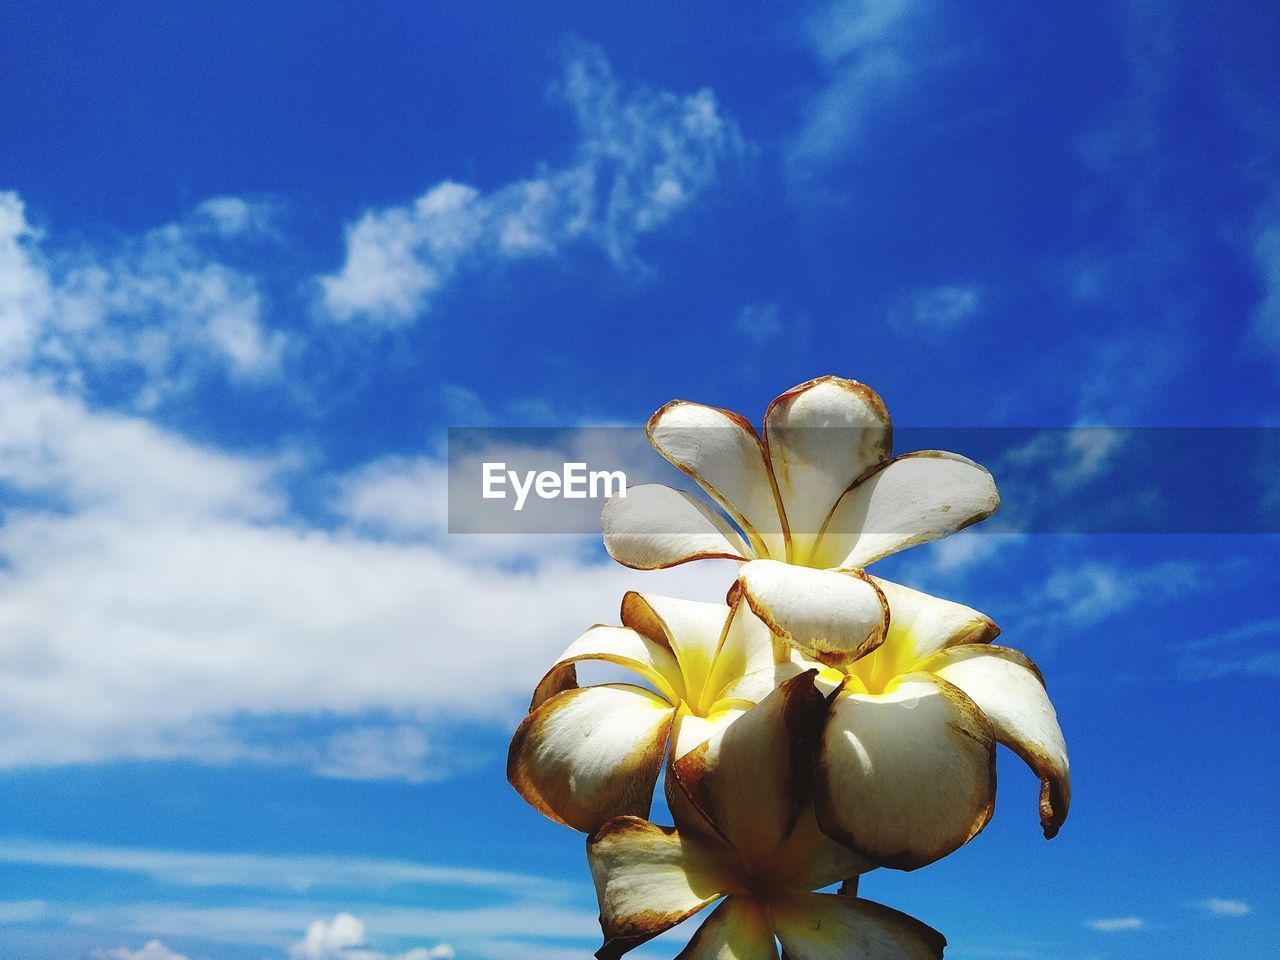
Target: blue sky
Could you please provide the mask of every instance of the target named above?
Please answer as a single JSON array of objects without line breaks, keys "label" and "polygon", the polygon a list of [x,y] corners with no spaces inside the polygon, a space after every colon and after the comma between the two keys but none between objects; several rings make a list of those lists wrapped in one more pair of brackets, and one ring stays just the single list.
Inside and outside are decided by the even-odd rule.
[{"label": "blue sky", "polygon": [[[594,537],[454,537],[444,531],[446,427],[638,423],[674,396],[759,414],[777,392],[828,371],[872,384],[902,426],[1280,426],[1280,13],[1265,3],[1104,3],[1058,8],[871,0],[780,8],[770,4],[149,4],[45,2],[0,13],[0,20],[0,554],[0,957],[27,960],[479,960],[587,958],[598,939],[580,838],[537,817],[504,783],[505,742],[541,669],[588,624],[614,621],[624,589],[717,599],[731,572],[714,564],[644,575],[610,565]],[[966,535],[886,561],[877,571],[983,609],[1044,669],[1072,751],[1075,806],[1058,840],[1039,838],[1033,776],[1005,755],[995,822],[956,856],[915,874],[874,873],[862,889],[944,931],[956,958],[1257,958],[1278,938],[1276,536]],[[1089,482],[1063,489],[1064,504],[1108,495],[1107,459],[1079,463]],[[673,956],[666,940],[641,955]]]}]

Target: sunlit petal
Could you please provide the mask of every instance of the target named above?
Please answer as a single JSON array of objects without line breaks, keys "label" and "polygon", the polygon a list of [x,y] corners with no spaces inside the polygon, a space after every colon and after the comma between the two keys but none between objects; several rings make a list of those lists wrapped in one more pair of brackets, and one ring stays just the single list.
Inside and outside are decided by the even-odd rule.
[{"label": "sunlit petal", "polygon": [[709,709],[717,700],[726,698],[751,700],[757,702],[773,690],[776,684],[772,675],[774,664],[773,638],[768,626],[753,613],[745,601],[734,605],[725,624],[725,629],[717,647],[703,693],[702,706]]},{"label": "sunlit petal", "polygon": [[614,815],[647,815],[664,754],[674,710],[665,700],[643,689],[622,683],[561,691],[528,715],[518,728],[510,746],[507,771],[510,782],[529,804],[550,818],[584,832],[593,831]]},{"label": "sunlit petal", "polygon": [[792,543],[791,562],[804,564],[836,501],[865,471],[890,455],[892,436],[889,415],[880,397],[872,389],[856,381],[828,376],[806,382],[777,397],[770,405],[765,416],[765,441],[777,487],[785,509]]},{"label": "sunlit petal", "polygon": [[586,660],[610,662],[633,670],[654,685],[655,689],[675,706],[683,696],[683,682],[676,658],[669,648],[630,628],[597,625],[589,629],[565,650],[535,690],[530,709],[535,709],[556,693],[577,686],[574,664]]},{"label": "sunlit petal", "polygon": [[771,906],[770,913],[774,929],[789,960],[935,960],[942,957],[946,941],[941,934],[912,917],[874,902],[841,895],[806,893],[789,897]]},{"label": "sunlit petal", "polygon": [[656,595],[627,592],[622,601],[621,618],[626,626],[668,646],[673,651],[681,670],[686,698],[696,705],[700,701],[731,609],[726,604],[695,601]]},{"label": "sunlit petal", "polygon": [[1070,782],[1069,763],[1064,738],[1038,668],[1025,655],[1009,648],[985,645],[964,645],[950,648],[927,661],[923,668],[933,671],[965,692],[989,718],[999,741],[1017,752],[1042,780],[1039,809],[1042,826],[1047,839],[1055,836],[1066,817],[1070,802]]},{"label": "sunlit petal", "polygon": [[878,864],[911,870],[941,858],[964,844],[985,826],[993,812],[995,787],[994,736],[990,723],[974,703],[957,688],[933,675],[915,672],[897,680],[885,694],[840,693],[835,699],[824,733],[815,785],[815,803],[820,823],[827,834]]},{"label": "sunlit petal", "polygon": [[664,406],[649,421],[648,434],[655,448],[672,463],[695,480],[743,529],[752,542],[756,555],[783,559],[786,555],[784,527],[761,441],[749,423],[737,413],[676,399]]},{"label": "sunlit petal", "polygon": [[751,899],[732,895],[720,904],[698,930],[676,960],[777,960],[778,955],[775,938],[764,909]]},{"label": "sunlit petal", "polygon": [[693,560],[713,558],[745,559],[751,556],[751,550],[731,524],[700,500],[682,491],[658,484],[642,484],[626,488],[626,496],[610,498],[602,512],[604,543],[610,557],[626,566],[643,570],[662,569]]},{"label": "sunlit petal", "polygon": [[907,547],[940,539],[993,514],[999,505],[999,496],[990,473],[984,467],[956,454],[926,450],[894,458],[841,497],[814,552],[811,564],[825,568],[860,568]]},{"label": "sunlit petal", "polygon": [[596,888],[605,943],[595,956],[605,960],[616,958],[705,908],[733,885],[733,877],[721,851],[701,837],[677,834],[674,828],[664,828],[634,817],[620,817],[605,824],[587,843],[587,858]]}]

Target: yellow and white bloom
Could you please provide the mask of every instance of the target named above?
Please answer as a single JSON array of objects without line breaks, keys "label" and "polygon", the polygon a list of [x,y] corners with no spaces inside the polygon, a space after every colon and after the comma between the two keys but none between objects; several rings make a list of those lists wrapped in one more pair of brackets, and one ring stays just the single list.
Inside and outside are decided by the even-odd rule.
[{"label": "yellow and white bloom", "polygon": [[[550,818],[589,834],[614,815],[646,815],[670,740],[672,756],[679,757],[745,712],[774,689],[776,673],[770,631],[744,604],[707,603],[629,592],[622,601],[622,626],[594,626],[566,649],[536,688],[528,714],[513,736],[508,759],[508,779],[527,802]],[[579,687],[575,665],[585,660],[617,664],[635,673],[639,682]]]},{"label": "yellow and white bloom", "polygon": [[819,686],[833,693],[831,710],[822,735],[814,781],[814,798],[820,823],[828,834],[877,864],[912,870],[947,855],[979,833],[994,812],[996,742],[1004,744],[1025,760],[1042,782],[1038,812],[1046,838],[1055,836],[1067,815],[1070,801],[1069,763],[1064,739],[1038,667],[1021,652],[990,643],[1000,633],[994,622],[976,610],[877,578],[868,579],[886,600],[889,622],[882,641],[841,661],[816,662],[798,651],[790,654],[797,665],[821,667]]},{"label": "yellow and white bloom", "polygon": [[677,826],[668,829],[634,817],[620,817],[605,824],[588,842],[588,859],[596,885],[605,940],[596,957],[612,960],[721,900],[676,960],[778,960],[778,941],[789,960],[931,960],[942,956],[945,938],[907,915],[852,895],[813,893],[820,888],[856,877],[873,866],[821,834],[805,796],[815,735],[828,705],[809,671],[787,682],[748,713],[673,764],[671,776],[687,802],[673,808]]}]

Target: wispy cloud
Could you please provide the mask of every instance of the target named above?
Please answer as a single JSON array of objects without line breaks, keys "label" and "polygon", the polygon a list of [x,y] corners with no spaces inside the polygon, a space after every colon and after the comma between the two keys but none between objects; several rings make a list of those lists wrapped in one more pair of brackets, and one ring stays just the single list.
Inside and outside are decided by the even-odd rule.
[{"label": "wispy cloud", "polygon": [[1195,906],[1209,913],[1219,916],[1236,918],[1246,916],[1252,912],[1252,906],[1247,902],[1235,899],[1215,898],[1211,898],[1198,902]]},{"label": "wispy cloud", "polygon": [[1266,207],[1253,238],[1252,252],[1262,288],[1262,294],[1253,312],[1252,329],[1253,340],[1268,350],[1280,361],[1280,199],[1276,199]]},{"label": "wispy cloud", "polygon": [[742,156],[746,147],[734,122],[723,116],[711,90],[686,95],[620,84],[600,50],[578,45],[558,91],[577,117],[579,137],[572,164],[543,170],[530,179],[487,190],[452,182],[437,184],[410,204],[369,211],[347,228],[346,261],[338,272],[320,279],[324,311],[339,321],[358,317],[384,324],[406,323],[430,308],[432,299],[463,269],[482,264],[553,255],[571,244],[595,244],[619,267],[635,266],[637,242],[691,205],[719,179],[722,167]]},{"label": "wispy cloud", "polygon": [[159,940],[150,940],[137,950],[132,950],[126,947],[119,947],[102,950],[97,950],[92,953],[92,960],[187,960],[186,956],[170,949]]},{"label": "wispy cloud", "polygon": [[1086,920],[1084,925],[1095,931],[1103,933],[1111,933],[1143,930],[1146,926],[1144,919],[1136,916]]},{"label": "wispy cloud", "polygon": [[1196,681],[1238,675],[1247,675],[1280,677],[1280,651],[1277,647],[1277,641],[1280,637],[1280,617],[1262,619],[1182,644],[1182,655],[1178,663],[1179,672],[1184,678]]},{"label": "wispy cloud", "polygon": [[958,329],[976,317],[982,310],[985,292],[983,285],[976,283],[958,283],[918,289],[905,295],[890,311],[890,321],[900,329],[940,334],[948,333]]}]

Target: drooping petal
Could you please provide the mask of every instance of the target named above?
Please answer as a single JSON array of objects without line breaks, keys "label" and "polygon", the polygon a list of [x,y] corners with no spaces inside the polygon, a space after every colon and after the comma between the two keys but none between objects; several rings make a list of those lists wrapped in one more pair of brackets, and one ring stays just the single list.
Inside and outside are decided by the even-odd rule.
[{"label": "drooping petal", "polygon": [[814,687],[814,672],[808,672],[791,680],[697,748],[675,761],[671,769],[677,785],[726,839],[736,847],[748,863],[762,869],[768,866],[796,822],[812,765],[812,757],[828,701]]},{"label": "drooping petal", "polygon": [[1046,838],[1055,836],[1067,816],[1070,800],[1070,777],[1067,750],[1054,708],[1049,699],[1039,670],[1028,657],[1010,648],[986,645],[960,645],[942,651],[921,667],[936,673],[965,692],[989,718],[999,741],[1014,750],[1033,770],[1042,782],[1039,806],[1041,822]]},{"label": "drooping petal", "polygon": [[756,555],[786,559],[786,539],[783,521],[761,441],[748,421],[734,412],[676,399],[655,413],[648,423],[648,433],[651,443],[667,460],[694,479],[742,528],[750,540]]},{"label": "drooping petal", "polygon": [[952,685],[931,674],[913,673],[900,678],[884,694],[842,693],[835,698],[824,732],[815,781],[815,805],[820,823],[827,834],[878,864],[911,870],[944,857],[968,841],[986,825],[993,811],[995,786],[994,735],[989,721],[968,697]]},{"label": "drooping petal", "polygon": [[612,497],[601,512],[606,551],[614,560],[626,566],[643,570],[662,569],[696,559],[721,558],[743,560],[751,556],[750,549],[730,523],[700,500],[682,491],[659,484],[641,484],[627,488],[625,496]]},{"label": "drooping petal", "polygon": [[730,609],[727,605],[632,592],[628,592],[622,600],[621,619],[626,626],[667,645],[674,653],[682,674],[686,698],[695,703],[699,702],[715,657]]},{"label": "drooping petal", "polygon": [[883,596],[864,574],[818,570],[767,560],[750,561],[742,567],[734,591],[740,592],[753,611],[782,640],[818,660],[833,665],[850,663],[867,654],[882,642],[889,624],[889,612]]},{"label": "drooping petal", "polygon": [[942,649],[960,644],[986,644],[999,635],[999,629],[993,621],[977,610],[873,576],[871,580],[884,595],[889,611],[889,627],[884,642],[858,663],[858,672],[875,690],[883,689],[892,678],[915,670],[922,661]]},{"label": "drooping petal", "polygon": [[597,625],[586,631],[564,651],[536,688],[530,707],[533,711],[554,694],[577,686],[574,664],[587,659],[614,663],[634,671],[653,684],[656,690],[675,707],[683,696],[683,682],[675,656],[669,648],[630,628]]},{"label": "drooping petal", "polygon": [[747,603],[741,601],[732,607],[713,659],[701,700],[703,710],[711,709],[718,699],[746,699],[756,703],[775,688],[774,673],[773,638],[768,626],[753,613]]},{"label": "drooping petal", "polygon": [[587,841],[587,856],[597,893],[604,944],[595,956],[604,960],[613,960],[706,907],[733,885],[733,878],[721,850],[701,837],[680,835],[672,828],[660,827],[638,818],[621,816],[608,822]]},{"label": "drooping petal", "polygon": [[730,896],[719,905],[702,925],[676,960],[777,960],[778,955],[775,938],[765,910],[753,900],[740,896]]},{"label": "drooping petal", "polygon": [[528,715],[516,730],[509,751],[507,771],[509,781],[527,802],[549,818],[584,832],[591,832],[615,815],[647,815],[675,711],[665,700],[641,688],[623,684],[608,684],[559,692]]},{"label": "drooping petal", "polygon": [[800,891],[810,891],[820,889],[838,881],[847,881],[873,869],[876,865],[826,836],[820,829],[811,803],[805,803],[795,825],[784,842],[773,862],[772,869],[779,886]]},{"label": "drooping petal", "polygon": [[840,499],[812,556],[812,565],[824,568],[856,569],[911,546],[940,539],[994,514],[1000,499],[993,479],[987,469],[959,455],[937,451],[923,451],[894,458],[856,485]]},{"label": "drooping petal", "polygon": [[893,442],[889,415],[880,397],[872,389],[856,381],[828,376],[798,385],[775,399],[766,411],[764,427],[766,445],[774,478],[786,513],[792,544],[791,563],[805,564],[813,546],[838,498],[867,470],[888,456]]},{"label": "drooping petal", "polygon": [[775,931],[789,960],[935,960],[942,957],[947,942],[940,933],[908,915],[871,901],[841,895],[806,893],[788,897],[771,905],[770,913]]}]

